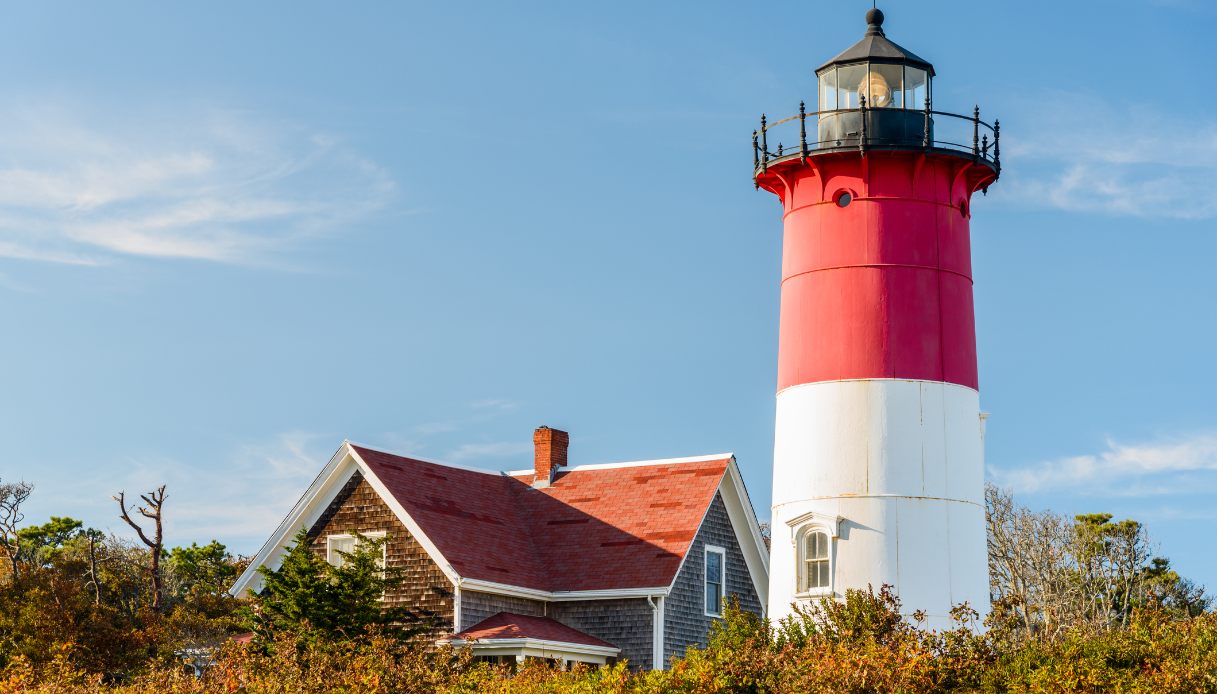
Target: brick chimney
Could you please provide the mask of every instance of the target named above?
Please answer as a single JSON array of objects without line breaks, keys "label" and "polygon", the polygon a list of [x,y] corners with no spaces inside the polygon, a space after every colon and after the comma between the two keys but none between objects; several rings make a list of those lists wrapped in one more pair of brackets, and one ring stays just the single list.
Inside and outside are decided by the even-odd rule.
[{"label": "brick chimney", "polygon": [[564,431],[542,426],[534,431],[534,470],[535,474],[532,486],[536,488],[547,488],[551,483],[559,468],[567,465],[569,438],[569,434]]}]

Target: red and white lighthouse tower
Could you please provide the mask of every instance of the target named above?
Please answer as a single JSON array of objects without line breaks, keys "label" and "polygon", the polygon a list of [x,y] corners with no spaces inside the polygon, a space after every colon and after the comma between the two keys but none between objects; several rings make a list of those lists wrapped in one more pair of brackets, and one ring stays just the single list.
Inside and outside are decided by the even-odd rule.
[{"label": "red and white lighthouse tower", "polygon": [[777,195],[782,204],[784,229],[773,493],[769,615],[776,619],[790,613],[792,603],[845,594],[845,589],[892,584],[908,612],[923,610],[934,627],[948,623],[950,607],[965,602],[984,614],[989,609],[983,488],[983,424],[979,401],[969,233],[972,195],[995,181],[1000,173],[999,126],[981,122],[978,109],[965,116],[936,111],[931,106],[933,65],[885,38],[882,11],[870,10],[865,38],[818,69],[819,109],[763,125],[754,135],[755,185]]}]

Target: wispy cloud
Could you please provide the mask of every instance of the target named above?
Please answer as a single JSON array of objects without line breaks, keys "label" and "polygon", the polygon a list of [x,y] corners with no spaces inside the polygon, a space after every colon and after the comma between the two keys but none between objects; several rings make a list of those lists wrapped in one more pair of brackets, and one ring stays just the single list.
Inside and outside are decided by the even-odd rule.
[{"label": "wispy cloud", "polygon": [[395,191],[389,173],[334,137],[294,124],[274,121],[243,112],[185,105],[124,109],[120,112],[77,105],[44,104],[0,109],[0,239],[0,256],[27,260],[94,265],[125,256],[186,258],[228,263],[263,263],[298,242],[350,223],[383,206]]},{"label": "wispy cloud", "polygon": [[286,432],[261,442],[241,446],[213,461],[188,461],[163,455],[136,452],[108,464],[80,469],[70,476],[58,474],[40,480],[36,474],[29,477],[37,484],[30,511],[30,521],[52,514],[62,514],[65,507],[91,525],[129,536],[132,532],[117,519],[116,506],[109,496],[123,489],[131,501],[139,494],[165,483],[168,496],[165,508],[166,539],[170,545],[217,538],[239,552],[253,552],[286,515],[338,446],[339,439],[302,432]]},{"label": "wispy cloud", "polygon": [[1176,114],[1137,104],[1114,104],[1096,95],[1063,91],[1040,93],[1026,102],[1036,104],[1008,122],[1003,145],[1004,181],[993,190],[1004,199],[1027,205],[1098,214],[1197,220],[1217,217],[1217,119],[1202,113]]},{"label": "wispy cloud", "polygon": [[1106,449],[1096,453],[1059,458],[1020,468],[990,467],[990,475],[995,483],[1019,492],[1036,492],[1066,489],[1113,496],[1151,496],[1194,493],[1217,486],[1217,435],[1206,433],[1148,443],[1126,444],[1111,440],[1106,441]]},{"label": "wispy cloud", "polygon": [[488,398],[471,402],[470,407],[476,410],[488,410],[498,412],[504,412],[517,409],[521,404],[517,401],[500,398]]},{"label": "wispy cloud", "polygon": [[487,458],[500,458],[524,455],[532,451],[532,440],[520,440],[518,441],[509,441],[482,443],[468,443],[460,445],[448,453],[444,459],[453,462],[461,462],[471,460],[481,460]]}]

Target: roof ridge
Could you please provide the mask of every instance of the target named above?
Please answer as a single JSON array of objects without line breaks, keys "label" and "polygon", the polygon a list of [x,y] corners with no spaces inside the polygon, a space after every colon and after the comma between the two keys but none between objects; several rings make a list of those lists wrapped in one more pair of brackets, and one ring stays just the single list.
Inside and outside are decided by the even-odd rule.
[{"label": "roof ridge", "polygon": [[[562,473],[584,470],[591,470],[646,466],[672,464],[681,464],[735,459],[734,452],[724,452],[724,453],[672,458],[604,463],[586,464],[558,469]],[[534,469],[504,470],[502,474],[513,477],[523,475],[534,474]]]},{"label": "roof ridge", "polygon": [[562,472],[570,472],[582,470],[593,470],[677,464],[685,464],[734,459],[733,451],[715,454],[659,459],[627,461],[609,463],[587,464],[567,468]]},{"label": "roof ridge", "polygon": [[409,460],[416,462],[454,469],[491,475],[496,476],[508,476],[504,471],[492,470],[427,459],[411,455],[391,452],[378,447],[371,446],[353,441],[347,440],[346,443],[353,447],[359,448],[398,458]]}]

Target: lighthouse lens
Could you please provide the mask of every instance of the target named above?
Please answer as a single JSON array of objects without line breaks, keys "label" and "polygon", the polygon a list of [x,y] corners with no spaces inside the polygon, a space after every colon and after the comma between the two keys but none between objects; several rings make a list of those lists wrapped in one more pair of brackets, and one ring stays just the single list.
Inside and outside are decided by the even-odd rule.
[{"label": "lighthouse lens", "polygon": [[903,104],[903,76],[904,66],[900,65],[878,64],[871,64],[866,78],[859,87],[859,91],[866,95],[868,106],[879,108],[901,108]]}]

